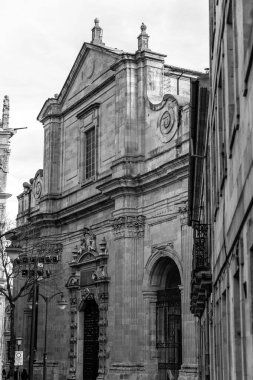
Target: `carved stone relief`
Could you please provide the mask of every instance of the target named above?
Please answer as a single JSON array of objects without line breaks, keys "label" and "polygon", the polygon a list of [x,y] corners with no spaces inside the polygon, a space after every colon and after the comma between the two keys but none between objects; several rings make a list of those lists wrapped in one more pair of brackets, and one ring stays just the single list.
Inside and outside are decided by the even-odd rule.
[{"label": "carved stone relief", "polygon": [[9,172],[8,171],[8,156],[7,154],[4,154],[0,155],[0,169],[5,173]]},{"label": "carved stone relief", "polygon": [[151,251],[152,254],[158,251],[164,252],[163,251],[167,249],[165,248],[170,248],[174,250],[174,242],[172,241],[170,242],[169,242],[165,244],[156,245],[152,246]]},{"label": "carved stone relief", "polygon": [[38,202],[42,195],[43,176],[43,170],[38,170],[36,174],[35,175],[34,179],[31,179],[30,182],[32,186],[32,192],[36,201]]},{"label": "carved stone relief", "polygon": [[179,108],[177,102],[174,98],[169,98],[168,100],[165,108],[166,108],[158,120],[157,128],[159,137],[162,142],[166,143],[172,140],[173,136],[174,137],[177,130],[178,124],[178,120]]},{"label": "carved stone relief", "polygon": [[80,254],[87,251],[89,252],[94,251],[95,253],[96,249],[96,236],[87,228],[85,228],[84,231],[84,236],[79,250]]},{"label": "carved stone relief", "polygon": [[180,216],[180,219],[181,225],[185,225],[187,224],[188,216],[188,205],[187,203],[183,205],[178,208],[178,212]]},{"label": "carved stone relief", "polygon": [[144,236],[145,222],[145,216],[142,215],[134,216],[125,215],[117,218],[112,219],[111,222],[115,239],[117,239],[131,237],[139,238]]},{"label": "carved stone relief", "polygon": [[89,229],[88,228],[84,228],[83,233],[83,238],[82,238],[80,246],[75,246],[75,247],[72,252],[73,258],[73,262],[78,262],[82,261],[83,262],[93,260],[96,255],[98,255],[97,249],[96,246],[96,237],[94,233]]}]

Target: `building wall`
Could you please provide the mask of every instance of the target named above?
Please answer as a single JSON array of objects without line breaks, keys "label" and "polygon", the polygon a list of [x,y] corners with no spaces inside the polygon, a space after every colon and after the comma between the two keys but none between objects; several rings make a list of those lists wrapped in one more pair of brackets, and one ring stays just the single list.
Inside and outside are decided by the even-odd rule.
[{"label": "building wall", "polygon": [[[32,181],[24,185],[24,191],[19,197],[18,227],[16,233],[27,252],[31,254],[36,253],[36,244],[46,240],[62,244],[61,259],[57,265],[44,265],[52,271],[51,277],[40,282],[40,292],[49,295],[62,290],[69,302],[65,312],[56,311],[55,301],[50,304],[48,333],[48,373],[56,380],[81,378],[83,375],[85,324],[85,309],[88,301],[95,301],[99,309],[99,368],[98,379],[114,380],[123,378],[152,380],[158,377],[158,351],[156,347],[156,315],[157,291],[165,289],[169,274],[173,278],[173,265],[179,272],[182,315],[182,366],[174,373],[180,380],[196,378],[195,321],[189,310],[190,275],[189,271],[192,234],[186,222],[189,134],[189,97],[182,96],[189,92],[190,80],[196,73],[178,68],[164,66],[164,56],[143,47],[147,37],[144,26],[139,38],[140,47],[134,55],[109,48],[100,43],[84,44],[58,97],[46,101],[38,117],[44,126],[45,136],[43,171],[39,170]],[[38,300],[39,310],[37,324],[37,358],[34,368],[35,379],[41,374],[45,313],[45,306],[40,296]],[[18,330],[27,339],[24,343],[25,366],[28,366],[29,344],[29,312],[24,301],[20,300],[17,308]],[[90,177],[86,178],[87,142],[87,132],[95,127],[95,171]],[[181,77],[184,86],[178,85],[174,92],[164,94],[164,70],[167,76]],[[165,368],[162,375],[165,379],[169,370]],[[15,285],[17,290],[22,282],[20,278]]]},{"label": "building wall", "polygon": [[[253,6],[251,1],[228,2],[221,2],[216,8],[216,29],[213,48],[211,52],[213,58],[211,62],[212,70],[211,82],[212,86],[212,96],[210,104],[210,127],[214,127],[214,120],[211,108],[217,106],[216,129],[217,139],[213,151],[219,152],[215,159],[211,155],[211,161],[217,168],[216,178],[212,178],[213,187],[217,193],[213,195],[211,208],[214,213],[213,250],[213,257],[212,261],[214,292],[213,307],[214,311],[213,322],[216,336],[215,340],[214,361],[216,369],[213,374],[214,378],[221,378],[245,379],[250,378],[252,371],[252,345],[253,341],[252,320],[252,240],[251,235],[253,173],[252,168],[252,98],[253,92],[251,62],[248,57],[252,54],[252,16]],[[219,57],[220,52],[224,52],[224,58]],[[221,34],[223,22],[225,31]],[[224,144],[225,153],[221,152]]]},{"label": "building wall", "polygon": [[[201,204],[204,211],[204,218],[209,224],[209,255],[212,278],[212,294],[204,297],[205,301],[200,317],[199,341],[201,346],[199,367],[201,379],[250,379],[252,375],[253,332],[252,327],[252,282],[252,183],[253,179],[252,164],[252,123],[253,117],[252,96],[253,92],[252,79],[252,16],[253,6],[252,1],[234,1],[210,1],[210,96],[207,125],[207,131],[205,135],[207,159],[205,160],[204,169],[197,174],[202,178],[201,190],[195,204]],[[206,206],[204,201],[207,190],[209,201]],[[209,192],[207,181],[208,176],[210,180]],[[204,357],[210,357],[207,362]]]}]

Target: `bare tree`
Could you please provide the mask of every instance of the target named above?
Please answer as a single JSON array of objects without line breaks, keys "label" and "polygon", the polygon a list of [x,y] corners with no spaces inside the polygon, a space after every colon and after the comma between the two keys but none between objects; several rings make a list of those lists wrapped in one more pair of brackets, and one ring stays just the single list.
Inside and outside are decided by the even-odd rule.
[{"label": "bare tree", "polygon": [[[19,258],[12,263],[6,252],[7,240],[2,236],[0,239],[0,267],[3,273],[3,276],[5,280],[5,285],[0,287],[0,292],[5,298],[9,304],[10,308],[10,349],[9,353],[10,367],[10,379],[12,379],[14,375],[15,363],[15,347],[16,343],[15,324],[15,305],[18,299],[21,297],[27,296],[31,290],[31,288],[35,281],[37,281],[39,273],[35,272],[34,276],[30,276],[22,277],[23,263]],[[21,281],[21,286],[17,290],[13,291],[13,283],[16,277],[20,277]]]},{"label": "bare tree", "polygon": [[[36,294],[38,282],[42,283],[50,278],[54,281],[55,275],[59,280],[59,273],[51,269],[59,262],[62,251],[62,244],[56,242],[57,238],[51,235],[50,238],[43,236],[38,237],[34,234],[33,228],[26,227],[18,230],[14,229],[4,228],[8,223],[8,228],[11,224],[6,222],[1,224],[2,230],[8,230],[7,233],[0,235],[0,270],[2,267],[3,276],[5,280],[5,285],[0,288],[0,292],[6,299],[9,304],[10,314],[10,349],[9,353],[10,371],[10,379],[14,379],[16,335],[15,332],[16,328],[15,323],[15,307],[19,298],[26,296],[32,297],[34,303],[36,299]],[[31,379],[32,379],[33,367],[34,343],[32,338],[31,339],[30,363],[29,363]],[[17,258],[12,262],[8,254],[16,250]],[[34,322],[31,326],[31,331],[32,337],[35,328]],[[11,239],[11,244],[4,238],[6,237]],[[23,249],[19,245],[22,241]]]}]

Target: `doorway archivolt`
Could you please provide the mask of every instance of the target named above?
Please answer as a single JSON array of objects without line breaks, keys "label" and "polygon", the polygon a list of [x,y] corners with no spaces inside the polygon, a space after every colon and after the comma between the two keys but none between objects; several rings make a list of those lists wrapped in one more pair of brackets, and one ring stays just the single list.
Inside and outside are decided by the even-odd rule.
[{"label": "doorway archivolt", "polygon": [[181,285],[183,286],[182,280],[183,278],[183,274],[182,265],[175,250],[167,246],[164,248],[156,248],[158,249],[153,248],[152,253],[147,262],[145,266],[145,270],[143,282],[143,287],[144,291],[149,291],[158,290],[159,288],[163,289],[167,276],[167,273],[170,271],[171,265],[175,264],[179,273],[181,281]]},{"label": "doorway archivolt", "polygon": [[150,303],[154,306],[147,307],[155,317],[150,316],[149,323],[150,334],[156,335],[152,341],[155,347],[151,347],[151,351],[156,351],[157,363],[156,362],[157,374],[157,379],[164,380],[171,378],[177,379],[182,362],[182,309],[181,304],[182,272],[182,268],[175,251],[166,249],[160,249],[153,252],[146,266],[146,278],[143,279],[146,281],[144,295],[146,299],[150,296]]}]

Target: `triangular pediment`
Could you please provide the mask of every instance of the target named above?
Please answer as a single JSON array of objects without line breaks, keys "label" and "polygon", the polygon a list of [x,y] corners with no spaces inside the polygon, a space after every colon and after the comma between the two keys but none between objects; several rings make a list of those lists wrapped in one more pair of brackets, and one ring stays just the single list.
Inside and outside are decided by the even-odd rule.
[{"label": "triangular pediment", "polygon": [[108,75],[108,71],[115,62],[120,59],[121,51],[108,48],[101,46],[86,43],[83,46],[71,70],[59,96],[58,101],[69,106],[72,102],[76,102],[81,98],[91,85],[95,84],[98,85],[103,79],[103,75]]},{"label": "triangular pediment", "polygon": [[113,76],[113,72],[109,68],[121,58],[122,51],[120,50],[94,44],[84,43],[65,82],[59,95],[54,98],[48,99],[44,104],[38,116],[38,121],[43,121],[46,117],[59,114],[84,97],[94,88],[97,87],[111,76]]}]

